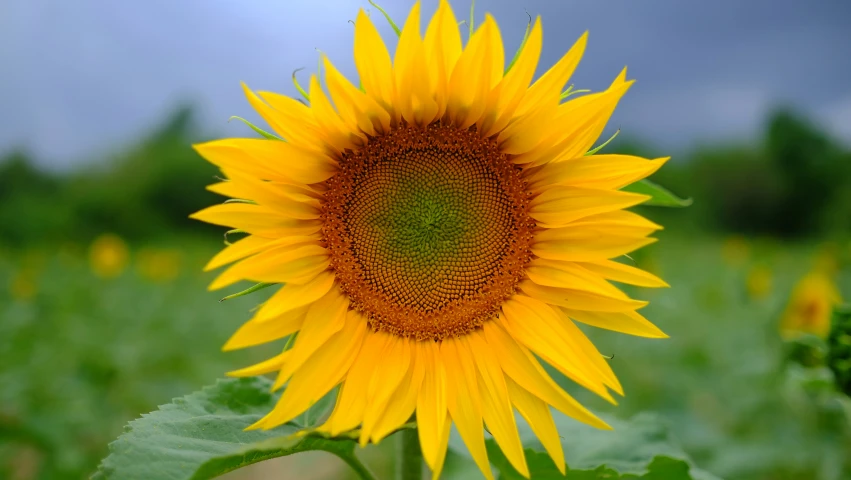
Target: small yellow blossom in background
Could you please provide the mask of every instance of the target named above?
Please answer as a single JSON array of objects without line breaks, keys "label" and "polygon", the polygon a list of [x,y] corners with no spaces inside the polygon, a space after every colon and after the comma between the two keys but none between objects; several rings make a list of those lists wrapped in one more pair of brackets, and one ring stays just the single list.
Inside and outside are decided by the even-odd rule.
[{"label": "small yellow blossom in background", "polygon": [[746,281],[746,288],[749,299],[756,300],[766,298],[771,291],[773,282],[773,276],[771,271],[766,265],[755,265],[749,270]]},{"label": "small yellow blossom in background", "polygon": [[141,277],[153,282],[168,282],[173,280],[180,274],[182,259],[182,255],[180,251],[175,249],[145,248],[139,251],[135,259],[136,270]]},{"label": "small yellow blossom in background", "polygon": [[832,313],[834,307],[842,301],[838,290],[829,275],[819,271],[813,271],[802,278],[795,286],[791,294],[780,325],[780,332],[783,337],[789,339],[795,338],[805,334],[812,334],[824,339],[829,332]]},{"label": "small yellow blossom in background", "polygon": [[108,233],[101,235],[92,242],[89,249],[89,261],[92,271],[98,276],[102,278],[114,278],[118,276],[123,272],[127,265],[129,257],[129,250],[125,241],[115,234]]},{"label": "small yellow blossom in background", "polygon": [[725,263],[730,266],[739,266],[745,263],[750,257],[751,250],[749,242],[744,236],[734,235],[726,238],[723,243],[721,255]]}]

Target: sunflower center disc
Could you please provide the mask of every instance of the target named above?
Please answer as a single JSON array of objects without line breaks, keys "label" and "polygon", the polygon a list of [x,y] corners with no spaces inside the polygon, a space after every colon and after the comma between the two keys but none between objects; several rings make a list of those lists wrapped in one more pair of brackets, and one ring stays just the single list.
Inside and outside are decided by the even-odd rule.
[{"label": "sunflower center disc", "polygon": [[328,180],[322,208],[323,235],[331,256],[331,266],[354,307],[368,318],[372,328],[401,336],[435,340],[467,333],[495,315],[503,301],[513,294],[531,255],[530,249],[534,224],[528,214],[528,194],[519,170],[498,149],[494,140],[480,138],[477,132],[433,124],[425,130],[403,125],[387,134],[370,139],[367,146],[343,155],[338,173]]}]

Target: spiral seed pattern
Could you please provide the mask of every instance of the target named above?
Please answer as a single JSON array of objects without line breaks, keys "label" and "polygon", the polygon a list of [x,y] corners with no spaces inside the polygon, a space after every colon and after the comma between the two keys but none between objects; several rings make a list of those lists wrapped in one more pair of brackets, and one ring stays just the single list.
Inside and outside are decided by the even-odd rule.
[{"label": "spiral seed pattern", "polygon": [[331,254],[331,266],[354,308],[366,315],[372,329],[421,340],[434,340],[466,334],[496,314],[502,302],[512,295],[532,254],[530,250],[535,225],[528,215],[528,193],[518,167],[512,164],[492,139],[482,139],[475,129],[463,130],[434,123],[425,129],[403,125],[384,135],[372,138],[366,146],[342,156],[339,172],[329,179],[322,204],[323,238]]}]

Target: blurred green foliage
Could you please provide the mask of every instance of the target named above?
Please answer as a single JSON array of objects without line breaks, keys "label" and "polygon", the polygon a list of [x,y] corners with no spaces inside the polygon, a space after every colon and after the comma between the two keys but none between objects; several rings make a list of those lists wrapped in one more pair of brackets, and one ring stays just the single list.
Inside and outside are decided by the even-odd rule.
[{"label": "blurred green foliage", "polygon": [[[215,250],[216,244],[177,236],[168,243],[185,253],[179,277],[156,284],[139,274],[139,250],[131,250],[129,267],[112,280],[94,275],[81,250],[0,252],[0,432],[0,478],[26,480],[79,479],[89,475],[127,422],[173,398],[201,388],[227,372],[277,354],[282,342],[225,354],[219,348],[250,314],[248,310],[272,293],[268,290],[219,304],[218,298],[243,288],[240,284],[224,292],[207,292],[204,287],[213,275],[200,273],[201,265]],[[638,265],[659,274],[673,286],[668,289],[632,289],[627,293],[651,303],[641,312],[672,337],[668,339],[643,339],[590,328],[584,329],[610,360],[627,393],[616,408],[554,374],[579,399],[593,411],[626,418],[642,412],[658,412],[699,467],[723,478],[750,480],[839,480],[851,474],[847,452],[851,447],[851,407],[833,394],[830,371],[804,369],[790,364],[777,328],[792,285],[811,268],[815,244],[747,243],[750,251],[734,262],[724,256],[721,240],[683,238],[670,230],[662,232],[660,241],[635,255]],[[765,261],[772,266],[773,286],[765,296],[752,299],[747,290],[748,271]],[[458,457],[447,464],[447,478],[466,478],[477,471]],[[851,298],[851,272],[844,264],[839,280],[845,298]],[[276,478],[304,478],[271,471],[261,464],[256,466]],[[339,471],[320,478],[343,478],[346,467],[340,462]],[[32,283],[29,290],[16,287],[23,277]]]},{"label": "blurred green foliage", "polygon": [[[821,238],[826,235],[846,237],[851,230],[851,152],[805,118],[788,109],[777,109],[767,117],[762,139],[754,144],[716,144],[699,146],[682,158],[677,158],[667,164],[654,176],[654,180],[681,195],[693,197],[694,203],[688,212],[647,211],[668,225],[683,222],[691,228],[780,237],[798,237]],[[646,156],[659,156],[658,151],[639,144],[628,144],[612,150],[635,152]]]},{"label": "blurred green foliage", "polygon": [[176,232],[196,230],[211,233],[217,230],[186,218],[191,213],[219,201],[220,197],[205,190],[206,185],[213,183],[218,170],[200,158],[190,146],[201,137],[193,123],[193,111],[187,107],[178,110],[160,126],[125,151],[108,156],[109,161],[83,165],[78,169],[62,174],[51,173],[38,169],[24,152],[15,151],[0,159],[0,243],[16,246],[62,241],[88,241],[103,232],[115,232],[131,240],[147,240],[172,235]]}]

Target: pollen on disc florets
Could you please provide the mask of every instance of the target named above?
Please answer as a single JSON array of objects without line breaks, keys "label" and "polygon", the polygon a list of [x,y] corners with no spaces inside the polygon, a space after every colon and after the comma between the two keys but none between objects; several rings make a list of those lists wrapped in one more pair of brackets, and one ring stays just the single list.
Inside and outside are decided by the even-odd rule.
[{"label": "pollen on disc florets", "polygon": [[528,192],[519,168],[500,152],[494,139],[483,139],[474,128],[462,130],[437,123],[421,128],[404,124],[383,135],[371,138],[368,145],[342,155],[339,171],[328,181],[322,205],[323,238],[331,255],[331,267],[354,308],[366,315],[372,329],[421,340],[434,340],[466,334],[494,316],[503,302],[513,294],[532,255],[530,250],[535,225],[528,214]]}]

